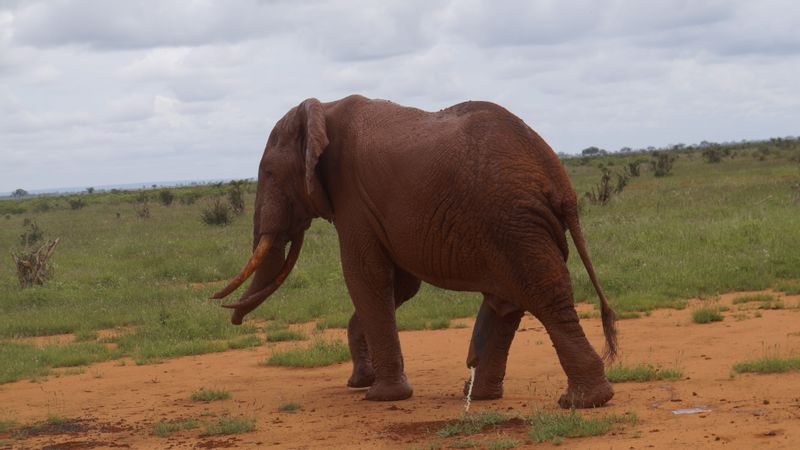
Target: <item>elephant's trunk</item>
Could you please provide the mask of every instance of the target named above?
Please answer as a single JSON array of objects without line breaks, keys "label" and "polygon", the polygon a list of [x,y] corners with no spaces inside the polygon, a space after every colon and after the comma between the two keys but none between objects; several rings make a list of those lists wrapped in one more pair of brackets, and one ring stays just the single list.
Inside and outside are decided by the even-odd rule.
[{"label": "elephant's trunk", "polygon": [[[236,303],[223,305],[224,307],[234,309],[231,320],[232,324],[241,324],[245,315],[257,307],[282,285],[296,264],[303,242],[304,235],[301,233],[293,238],[289,252],[284,261],[283,256],[283,248],[274,248],[263,265],[258,267],[255,278],[248,289]],[[282,261],[279,272],[274,277],[269,277],[275,270]]]}]

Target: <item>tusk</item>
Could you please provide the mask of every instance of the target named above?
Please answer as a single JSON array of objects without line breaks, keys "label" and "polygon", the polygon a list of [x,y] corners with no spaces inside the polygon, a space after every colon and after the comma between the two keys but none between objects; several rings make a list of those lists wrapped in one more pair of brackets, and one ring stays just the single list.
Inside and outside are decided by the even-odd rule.
[{"label": "tusk", "polygon": [[256,308],[269,296],[277,290],[283,283],[296,264],[303,242],[303,234],[301,234],[292,241],[290,249],[281,271],[271,283],[262,289],[244,298],[240,299],[237,303],[221,305],[224,307],[236,310],[232,319],[232,323],[240,324],[244,315]]},{"label": "tusk", "polygon": [[249,261],[241,271],[226,287],[214,294],[211,298],[214,299],[221,299],[228,295],[244,283],[261,263],[263,259],[268,252],[271,246],[271,239],[267,236],[262,236]]}]

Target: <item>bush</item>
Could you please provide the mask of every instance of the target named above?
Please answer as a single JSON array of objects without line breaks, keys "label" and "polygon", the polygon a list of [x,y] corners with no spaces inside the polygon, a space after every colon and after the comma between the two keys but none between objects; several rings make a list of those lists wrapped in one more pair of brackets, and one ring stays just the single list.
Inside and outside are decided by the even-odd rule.
[{"label": "bush", "polygon": [[68,203],[71,209],[73,210],[77,210],[81,209],[86,206],[86,203],[82,200],[84,199],[76,198],[71,198],[73,199],[68,199]]},{"label": "bush", "polygon": [[654,176],[659,177],[666,176],[670,174],[676,157],[665,152],[654,152],[652,156],[651,165],[654,172]]},{"label": "bush", "polygon": [[707,149],[702,152],[703,157],[705,158],[708,163],[719,163],[722,161],[723,153],[719,148],[713,147]]},{"label": "bush", "polygon": [[234,213],[238,215],[243,213],[245,209],[243,194],[243,186],[245,182],[244,180],[232,180],[229,184],[229,189],[227,194],[229,203],[231,208]]},{"label": "bush", "polygon": [[191,205],[196,203],[197,199],[198,199],[202,196],[198,193],[194,192],[187,192],[186,194],[182,195],[179,199],[180,203],[186,205]]},{"label": "bush", "polygon": [[171,190],[169,189],[163,189],[159,191],[159,201],[165,206],[169,206],[173,203],[175,196]]},{"label": "bush", "polygon": [[232,211],[230,206],[222,202],[218,196],[201,212],[201,218],[204,223],[208,225],[214,225],[225,226],[232,222]]},{"label": "bush", "polygon": [[20,236],[20,242],[22,246],[27,248],[32,246],[37,243],[43,239],[44,233],[35,221],[31,221],[30,219],[25,219],[23,223],[23,227],[25,231]]}]

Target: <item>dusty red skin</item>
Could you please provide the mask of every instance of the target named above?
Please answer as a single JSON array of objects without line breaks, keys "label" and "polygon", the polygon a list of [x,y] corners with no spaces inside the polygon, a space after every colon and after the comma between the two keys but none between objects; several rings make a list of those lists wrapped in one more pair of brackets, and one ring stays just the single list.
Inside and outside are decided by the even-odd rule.
[{"label": "dusty red skin", "polygon": [[538,318],[548,331],[568,380],[567,390],[558,403],[563,407],[591,407],[604,405],[614,394],[604,374],[602,360],[586,339],[575,311],[567,264],[566,229],[570,232],[599,296],[608,356],[613,357],[617,346],[612,313],[595,276],[578,223],[576,196],[562,165],[550,147],[528,126],[502,107],[486,102],[465,102],[435,113],[354,95],[328,104],[310,98],[291,110],[274,126],[260,163],[254,223],[254,247],[263,235],[274,239],[279,250],[271,250],[242,298],[250,296],[247,309],[234,311],[235,322],[265,299],[252,297],[274,281],[283,266],[283,249],[290,236],[300,236],[317,216],[334,222],[339,239],[344,277],[356,311],[347,330],[355,369],[348,383],[352,387],[367,387],[368,400],[401,400],[413,395],[404,373],[394,313],[396,307],[416,294],[421,280],[446,289],[481,292],[485,295],[471,341],[467,365],[477,365],[473,396],[480,399],[500,398],[508,350],[523,312],[528,311]]}]

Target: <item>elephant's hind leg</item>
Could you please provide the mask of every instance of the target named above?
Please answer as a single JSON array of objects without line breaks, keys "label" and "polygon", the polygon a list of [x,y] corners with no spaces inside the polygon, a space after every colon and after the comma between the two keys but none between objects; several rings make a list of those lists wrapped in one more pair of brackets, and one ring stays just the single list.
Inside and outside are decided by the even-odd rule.
[{"label": "elephant's hind leg", "polygon": [[[348,325],[348,341],[353,363],[353,371],[347,383],[347,387],[353,390],[367,389],[373,384],[375,377],[372,361],[363,328],[355,314],[353,314]],[[419,279],[399,268],[395,268],[394,277],[394,289],[395,309],[414,296],[419,290],[421,283]]]},{"label": "elephant's hind leg", "polygon": [[544,325],[552,341],[561,364],[568,378],[568,384],[566,392],[561,396],[558,402],[562,408],[586,408],[602,406],[614,396],[614,390],[605,375],[603,362],[586,338],[571,299],[559,302],[551,307],[542,308],[534,312],[536,316]]},{"label": "elephant's hind leg", "polygon": [[[467,359],[467,367],[476,367],[475,376],[470,399],[479,400],[497,399],[503,397],[503,385],[509,349],[524,312],[517,306],[485,294],[474,326]],[[470,381],[466,381],[463,394],[467,395]]]}]

